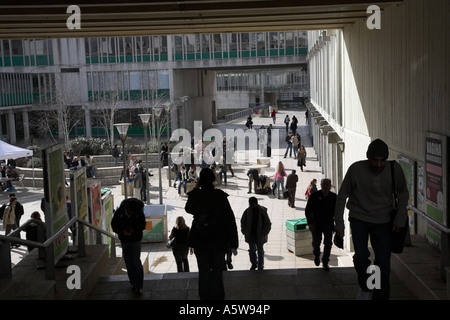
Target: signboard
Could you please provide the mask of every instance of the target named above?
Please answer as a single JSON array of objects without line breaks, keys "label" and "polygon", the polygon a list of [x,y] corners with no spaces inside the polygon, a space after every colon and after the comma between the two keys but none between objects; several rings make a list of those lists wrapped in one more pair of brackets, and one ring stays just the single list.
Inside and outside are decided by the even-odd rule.
[{"label": "signboard", "polygon": [[146,220],[146,227],[143,233],[143,242],[165,242],[167,233],[167,214],[165,205],[158,205],[144,205],[144,213]]},{"label": "signboard", "polygon": [[[67,207],[65,189],[65,178],[63,152],[62,145],[56,145],[42,150],[44,182],[45,211],[46,233],[47,238],[49,238],[60,230],[68,221]],[[53,244],[54,248],[54,261],[55,265],[66,253],[68,248],[68,230],[55,240]]]},{"label": "signboard", "polygon": [[[81,219],[88,222],[88,208],[86,172],[86,167],[82,167],[74,171],[70,174],[71,186],[71,200],[72,216],[76,216]],[[89,239],[88,238],[88,228],[83,226],[85,240]],[[77,232],[75,236],[78,236]]]},{"label": "signboard", "polygon": [[[113,229],[112,231],[111,223],[113,215],[114,199],[112,194],[111,191],[107,191],[102,197],[102,213],[103,211],[102,218],[102,229],[112,234],[113,234]],[[111,245],[110,244],[111,242],[111,238],[105,235],[102,235],[102,243]]]},{"label": "signboard", "polygon": [[[95,182],[90,185],[88,189],[89,201],[89,214],[90,212],[89,220],[93,225],[100,228],[101,226],[102,213],[101,192],[101,186],[99,182]],[[91,243],[94,243],[94,239],[96,239],[96,231],[94,230],[91,240]]]},{"label": "signboard", "polygon": [[445,183],[448,172],[448,137],[430,133],[426,133],[425,138],[425,163],[426,203],[426,214],[440,224],[448,228],[449,226],[449,222],[447,209],[448,187]]},{"label": "signboard", "polygon": [[[408,204],[415,207],[416,193],[415,165],[415,161],[412,160],[402,155],[399,155],[398,162],[402,168],[404,173],[409,194]],[[411,210],[408,211],[408,216],[410,231],[414,230],[414,225],[413,214]]]}]

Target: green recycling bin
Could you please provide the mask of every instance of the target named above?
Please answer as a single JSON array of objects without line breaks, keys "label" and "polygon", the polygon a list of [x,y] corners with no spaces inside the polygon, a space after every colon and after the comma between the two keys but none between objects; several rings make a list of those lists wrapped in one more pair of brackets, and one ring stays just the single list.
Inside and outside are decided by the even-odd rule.
[{"label": "green recycling bin", "polygon": [[296,256],[300,256],[312,253],[312,236],[307,224],[307,218],[299,218],[301,219],[286,220],[286,231],[287,247],[288,251],[293,252]]}]

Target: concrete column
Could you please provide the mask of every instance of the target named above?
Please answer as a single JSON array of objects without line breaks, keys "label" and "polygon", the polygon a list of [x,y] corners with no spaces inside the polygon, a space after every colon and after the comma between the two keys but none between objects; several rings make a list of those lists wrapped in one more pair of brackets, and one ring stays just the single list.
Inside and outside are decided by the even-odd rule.
[{"label": "concrete column", "polygon": [[83,106],[84,111],[85,115],[86,131],[86,137],[91,137],[92,135],[91,119],[90,115],[90,111],[88,106]]},{"label": "concrete column", "polygon": [[22,113],[23,122],[24,132],[24,141],[28,143],[30,142],[29,122],[28,116],[28,112],[27,110],[23,110]]},{"label": "concrete column", "polygon": [[8,114],[8,129],[9,141],[12,145],[13,144],[17,142],[16,137],[15,118],[14,113],[11,111],[9,111]]}]

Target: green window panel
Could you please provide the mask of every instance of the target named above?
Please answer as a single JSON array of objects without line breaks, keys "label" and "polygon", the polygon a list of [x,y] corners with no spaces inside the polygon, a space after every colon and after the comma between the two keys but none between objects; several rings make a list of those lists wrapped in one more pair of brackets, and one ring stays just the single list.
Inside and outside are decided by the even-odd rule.
[{"label": "green window panel", "polygon": [[32,98],[33,103],[39,103],[39,100],[40,96],[38,92],[34,92],[33,91]]},{"label": "green window panel", "polygon": [[151,59],[150,55],[144,55],[143,58],[143,62],[150,62],[151,60]]},{"label": "green window panel", "polygon": [[249,58],[250,56],[250,51],[248,50],[245,50],[241,51],[241,57],[245,58]]},{"label": "green window panel", "polygon": [[5,56],[4,59],[3,63],[4,62],[3,66],[7,67],[10,66],[11,66],[11,60],[10,58],[12,57],[8,56]]},{"label": "green window panel", "polygon": [[295,53],[294,48],[287,48],[286,51],[286,55],[294,55]]},{"label": "green window panel", "polygon": [[260,57],[264,57],[266,55],[265,50],[266,49],[259,49],[261,50],[257,50],[257,56]]},{"label": "green window panel", "polygon": [[195,53],[187,53],[187,60],[194,60],[195,58]]},{"label": "green window panel", "polygon": [[13,66],[24,66],[24,61],[23,56],[13,56],[12,58]]},{"label": "green window panel", "polygon": [[168,54],[160,54],[160,61],[168,61]]},{"label": "green window panel", "polygon": [[142,96],[142,91],[140,90],[130,90],[130,100],[141,100]]},{"label": "green window panel", "polygon": [[278,49],[270,49],[269,52],[269,56],[278,56]]}]

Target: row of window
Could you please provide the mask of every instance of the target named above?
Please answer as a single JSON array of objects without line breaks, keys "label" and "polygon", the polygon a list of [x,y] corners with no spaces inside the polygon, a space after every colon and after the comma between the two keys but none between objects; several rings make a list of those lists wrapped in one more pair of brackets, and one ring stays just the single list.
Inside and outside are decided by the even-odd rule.
[{"label": "row of window", "polygon": [[219,72],[216,77],[217,81],[217,91],[257,91],[261,89],[261,85],[262,83],[265,90],[288,88],[309,88],[309,74],[305,71],[300,69],[296,71],[276,71],[260,73],[262,72],[247,72],[243,73],[229,72]]},{"label": "row of window", "polygon": [[53,58],[52,39],[18,39],[14,40],[0,40],[0,67],[17,66],[40,66],[53,65]]},{"label": "row of window", "polygon": [[[140,36],[118,37],[84,38],[84,50],[86,64],[166,61],[171,60],[192,60],[215,59],[242,58],[296,55],[307,55],[307,39],[306,32],[300,31],[282,32],[227,33],[223,34],[196,34],[165,36]],[[16,39],[14,40],[0,40],[0,66],[31,66],[54,65],[53,41],[59,40],[45,39]]]},{"label": "row of window", "polygon": [[299,55],[307,55],[307,43],[306,32],[300,31],[292,31],[290,32],[271,32],[216,34],[197,34],[166,36],[107,37],[103,38],[85,38],[85,44],[86,64],[161,61],[168,61],[171,54],[171,60],[193,60],[238,58],[270,56]]},{"label": "row of window", "polygon": [[144,70],[142,71],[128,71],[106,72],[91,72],[87,73],[89,101],[114,100],[148,100],[160,98],[169,99],[170,95],[169,75],[168,70]]}]

